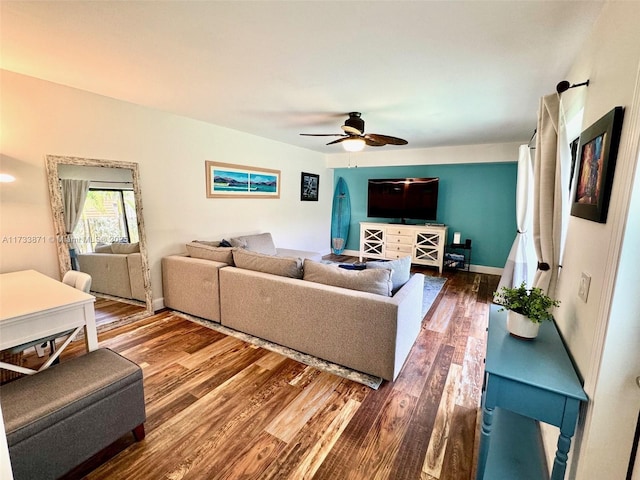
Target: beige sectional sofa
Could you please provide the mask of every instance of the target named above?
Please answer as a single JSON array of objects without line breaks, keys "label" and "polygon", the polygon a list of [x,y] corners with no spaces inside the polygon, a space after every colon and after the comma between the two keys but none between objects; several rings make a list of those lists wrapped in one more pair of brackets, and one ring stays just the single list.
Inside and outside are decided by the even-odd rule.
[{"label": "beige sectional sofa", "polygon": [[80,271],[87,273],[92,277],[91,291],[98,293],[142,301],[146,300],[142,270],[142,260],[138,243],[116,243],[97,247],[95,253],[79,254],[77,257]]},{"label": "beige sectional sofa", "polygon": [[[276,257],[237,247],[224,250],[209,245],[211,254],[209,259],[180,255],[170,255],[162,259],[164,302],[167,307],[213,321],[223,325],[347,367],[392,381],[397,377],[421,328],[421,313],[424,278],[423,274],[414,274],[392,295],[392,272],[385,268],[350,271],[317,262],[310,258]],[[231,255],[231,262],[216,261],[214,253]]]}]

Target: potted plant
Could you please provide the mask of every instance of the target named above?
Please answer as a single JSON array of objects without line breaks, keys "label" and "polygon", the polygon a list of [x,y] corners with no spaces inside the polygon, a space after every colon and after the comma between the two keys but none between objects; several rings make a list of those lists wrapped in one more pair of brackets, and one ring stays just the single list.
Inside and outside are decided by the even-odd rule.
[{"label": "potted plant", "polygon": [[498,292],[494,293],[495,302],[503,307],[499,310],[508,310],[507,323],[507,328],[511,335],[521,338],[528,339],[536,338],[541,323],[546,320],[553,320],[554,317],[550,311],[553,307],[558,307],[560,302],[546,295],[544,291],[535,287],[528,290],[524,281],[519,287],[504,287]]}]

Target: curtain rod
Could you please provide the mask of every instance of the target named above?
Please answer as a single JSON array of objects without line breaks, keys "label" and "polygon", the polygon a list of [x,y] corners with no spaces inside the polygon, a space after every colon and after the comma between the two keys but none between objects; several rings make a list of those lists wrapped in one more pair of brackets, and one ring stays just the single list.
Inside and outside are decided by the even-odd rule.
[{"label": "curtain rod", "polygon": [[[106,181],[88,180],[92,183],[105,183],[109,184],[110,183],[129,184],[133,184],[133,182],[131,181],[122,181],[116,180]],[[59,180],[64,180],[61,178],[59,178]]]},{"label": "curtain rod", "polygon": [[557,94],[561,94],[569,89],[578,87],[583,86],[588,86],[589,84],[589,80],[587,79],[586,81],[576,84],[571,85],[569,81],[564,80],[558,83],[556,87]]},{"label": "curtain rod", "polygon": [[120,181],[116,180],[106,181],[102,181],[90,180],[91,183],[112,183],[127,184],[131,184],[134,182],[128,181]]},{"label": "curtain rod", "polygon": [[531,144],[535,137],[536,137],[537,133],[537,128],[535,128],[533,133],[527,145],[530,149],[535,149],[535,146],[532,147]]}]

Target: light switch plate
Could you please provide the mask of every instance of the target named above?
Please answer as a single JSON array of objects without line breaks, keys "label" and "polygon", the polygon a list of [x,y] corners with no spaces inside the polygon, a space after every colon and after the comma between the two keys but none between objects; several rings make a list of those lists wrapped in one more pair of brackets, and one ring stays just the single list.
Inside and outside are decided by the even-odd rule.
[{"label": "light switch plate", "polygon": [[591,278],[587,273],[582,272],[579,286],[578,295],[585,303],[587,302],[590,284]]}]

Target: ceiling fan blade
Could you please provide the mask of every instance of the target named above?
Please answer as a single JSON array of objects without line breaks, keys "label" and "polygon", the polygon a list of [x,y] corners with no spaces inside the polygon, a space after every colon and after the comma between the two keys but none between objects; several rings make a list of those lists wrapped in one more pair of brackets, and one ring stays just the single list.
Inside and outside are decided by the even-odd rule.
[{"label": "ceiling fan blade", "polygon": [[342,142],[346,140],[351,137],[347,135],[344,136],[344,137],[330,142],[325,145],[330,145]]},{"label": "ceiling fan blade", "polygon": [[374,140],[366,135],[362,137],[367,145],[377,147],[386,145],[384,144],[386,143],[381,143]]},{"label": "ceiling fan blade", "polygon": [[345,136],[345,134],[312,134],[300,133],[301,136]]},{"label": "ceiling fan blade", "polygon": [[404,145],[409,144],[406,140],[399,138],[391,136],[376,134],[366,134],[365,137],[381,144]]}]

